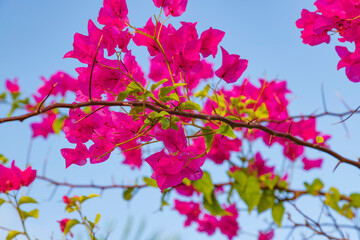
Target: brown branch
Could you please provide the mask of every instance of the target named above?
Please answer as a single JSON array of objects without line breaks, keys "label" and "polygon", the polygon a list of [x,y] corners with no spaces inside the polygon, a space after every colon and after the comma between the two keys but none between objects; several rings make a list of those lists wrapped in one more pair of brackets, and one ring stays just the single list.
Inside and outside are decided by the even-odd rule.
[{"label": "brown branch", "polygon": [[[301,211],[296,205],[290,202],[288,202],[299,214],[303,216],[305,220],[305,224],[300,224],[293,221],[290,214],[288,212],[288,220],[294,224],[293,228],[300,227],[306,227],[315,233],[313,234],[315,235],[321,235],[329,239],[334,240],[349,240],[346,238],[339,238],[332,236],[328,235],[323,229],[323,225],[320,223],[314,220]],[[308,222],[312,222],[312,224],[310,223]]]},{"label": "brown branch", "polygon": [[90,102],[72,103],[74,104],[63,103],[59,103],[53,104],[43,108],[38,112],[34,112],[18,116],[5,118],[0,118],[0,124],[5,122],[18,121],[23,121],[28,118],[35,116],[54,109],[66,108],[67,109],[74,109],[83,107],[88,106],[127,106],[131,107],[138,106],[144,106],[147,108],[157,112],[165,111],[173,115],[205,120],[210,121],[220,121],[229,125],[233,128],[238,128],[257,129],[274,136],[282,138],[287,139],[298,145],[308,147],[328,154],[332,156],[342,163],[346,163],[356,167],[360,169],[360,162],[346,158],[334,151],[323,146],[305,141],[290,134],[289,133],[279,132],[257,123],[251,123],[236,121],[231,120],[225,117],[217,115],[207,115],[199,113],[188,112],[169,109],[165,109],[155,106],[151,102],[135,101],[122,102],[120,101],[88,101]]},{"label": "brown branch", "polygon": [[286,121],[297,119],[301,119],[306,118],[310,119],[323,117],[328,116],[338,117],[343,118],[344,116],[351,115],[346,118],[353,116],[355,114],[360,114],[360,106],[354,110],[350,110],[345,112],[339,113],[332,112],[326,111],[323,112],[318,114],[302,115],[298,115],[292,116],[282,119],[261,119],[260,122],[271,122],[280,123]]}]

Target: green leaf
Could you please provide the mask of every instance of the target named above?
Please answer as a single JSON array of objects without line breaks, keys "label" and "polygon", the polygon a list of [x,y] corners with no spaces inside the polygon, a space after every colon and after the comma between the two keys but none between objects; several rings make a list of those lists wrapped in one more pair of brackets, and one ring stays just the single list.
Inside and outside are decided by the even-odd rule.
[{"label": "green leaf", "polygon": [[96,194],[91,194],[87,196],[80,196],[79,198],[79,202],[82,203],[89,199],[96,197],[100,197],[100,195]]},{"label": "green leaf", "polygon": [[85,217],[84,216],[85,221],[89,224],[91,229],[94,229],[95,225],[94,223],[90,221]]},{"label": "green leaf", "polygon": [[214,186],[212,182],[210,174],[208,172],[204,171],[203,177],[200,179],[192,182],[195,189],[204,194],[204,198],[211,204],[212,204],[212,196]]},{"label": "green leaf", "polygon": [[244,171],[238,170],[233,172],[228,172],[228,175],[236,180],[235,181],[234,184],[233,182],[234,187],[238,192],[239,194],[244,191],[247,183],[247,179],[248,177]]},{"label": "green leaf", "polygon": [[27,96],[27,98],[19,100],[19,102],[26,105],[29,104],[29,99]]},{"label": "green leaf", "polygon": [[208,201],[206,197],[205,199],[205,195],[203,201],[204,208],[208,210],[213,216],[221,216],[228,215],[228,212],[221,207],[215,196],[214,192],[212,192],[211,197],[211,201]]},{"label": "green leaf", "polygon": [[168,96],[160,97],[160,100],[164,102],[170,101],[171,100],[180,101],[179,97],[176,93],[172,93]]},{"label": "green leaf", "polygon": [[56,119],[53,123],[52,127],[55,133],[58,134],[59,134],[62,129],[64,125],[65,118],[63,116],[62,118]]},{"label": "green leaf", "polygon": [[128,201],[132,199],[131,198],[133,197],[133,194],[132,194],[134,190],[134,188],[127,188],[123,193],[123,198]]},{"label": "green leaf", "polygon": [[3,165],[7,163],[8,161],[8,160],[4,155],[0,154],[0,164],[4,164]]},{"label": "green leaf", "polygon": [[274,206],[275,198],[274,190],[264,190],[257,207],[258,213],[260,213],[266,211],[268,209],[272,208]]},{"label": "green leaf", "polygon": [[278,183],[280,178],[278,175],[276,175],[273,177],[272,173],[267,173],[269,174],[265,174],[261,176],[260,177],[260,181],[262,181],[266,187],[270,189],[271,190],[273,190]]},{"label": "green leaf", "polygon": [[144,181],[146,185],[153,187],[158,188],[158,186],[156,180],[152,179],[153,178],[143,177],[143,181]]},{"label": "green leaf", "polygon": [[17,236],[17,235],[22,234],[18,231],[9,231],[8,236],[7,234],[6,240],[11,240]]},{"label": "green leaf", "polygon": [[168,79],[162,79],[162,80],[156,83],[151,85],[151,92],[155,92],[153,91],[160,86],[162,84],[168,81]]},{"label": "green leaf", "polygon": [[338,212],[342,211],[341,210],[338,204],[341,198],[341,196],[339,192],[336,188],[332,187],[328,193],[326,193],[326,198],[324,202],[324,203],[332,208]]},{"label": "green leaf", "polygon": [[201,107],[200,105],[189,100],[189,101],[184,102],[182,105],[181,105],[184,110],[195,110],[199,112],[201,111]]},{"label": "green leaf", "polygon": [[279,202],[279,203],[273,206],[272,209],[272,216],[275,223],[280,227],[281,227],[282,219],[285,212],[285,208],[283,206],[282,202]]},{"label": "green leaf", "polygon": [[241,120],[237,117],[233,116],[230,115],[228,116],[225,117],[231,120]]},{"label": "green leaf", "polygon": [[167,195],[170,191],[169,189],[165,189],[162,194],[161,201],[160,211],[162,211],[163,207],[165,206],[169,206],[169,204],[165,199]]},{"label": "green leaf", "polygon": [[232,128],[230,128],[232,127],[228,125],[224,123],[217,129],[216,134],[220,134],[231,138],[236,138],[236,137]]},{"label": "green leaf", "polygon": [[202,100],[205,96],[206,98],[210,89],[210,85],[208,83],[204,88],[204,89],[200,91],[195,93],[194,96],[196,97],[200,97]]},{"label": "green leaf", "polygon": [[280,188],[284,189],[288,189],[289,185],[288,187],[288,182],[284,180],[282,180],[277,183],[277,184]]},{"label": "green leaf", "polygon": [[152,119],[163,118],[165,116],[170,116],[170,115],[169,113],[165,111],[160,111],[162,112],[157,113],[159,112],[152,112],[147,116]]},{"label": "green leaf", "polygon": [[12,92],[11,95],[13,100],[17,99],[20,95],[20,92]]},{"label": "green leaf", "polygon": [[18,102],[19,101],[15,100],[12,105],[11,109],[7,116],[8,117],[10,117],[13,113],[14,111],[20,107]]},{"label": "green leaf", "polygon": [[267,109],[265,103],[263,103],[256,109],[255,116],[259,119],[265,119],[269,118],[269,114]]},{"label": "green leaf", "polygon": [[20,213],[23,220],[24,220],[30,217],[35,218],[37,219],[39,214],[39,210],[38,209],[34,209],[34,210],[28,212],[20,210]]},{"label": "green leaf", "polygon": [[134,93],[141,92],[142,92],[142,90],[138,84],[134,82],[131,82],[127,87],[125,91],[120,92],[117,98],[117,101],[123,101],[130,95]]},{"label": "green leaf", "polygon": [[353,212],[351,211],[351,207],[349,203],[347,203],[342,206],[340,214],[350,219],[351,219],[355,216]]},{"label": "green leaf", "polygon": [[261,196],[261,190],[259,180],[254,176],[249,176],[246,183],[246,187],[245,187],[244,191],[239,192],[240,197],[242,198],[247,205],[249,209],[249,211],[250,213],[252,209],[257,206],[260,200]]},{"label": "green leaf", "polygon": [[304,183],[305,187],[306,185],[307,192],[314,196],[318,194],[320,190],[324,187],[324,185],[321,181],[321,180],[317,178],[318,179],[315,179],[311,185],[307,183]]},{"label": "green leaf", "polygon": [[129,115],[131,115],[134,120],[138,119],[139,115],[144,112],[144,108],[142,106],[138,106],[136,107],[132,107],[130,111],[129,110]]},{"label": "green leaf", "polygon": [[168,99],[165,97],[172,91],[181,86],[187,85],[184,83],[177,83],[172,86],[168,86],[160,88],[159,93],[159,99],[165,102],[167,102],[164,100]]},{"label": "green leaf", "polygon": [[356,193],[354,193],[350,195],[351,200],[350,202],[351,206],[352,206],[356,208],[360,208],[360,194]]},{"label": "green leaf", "polygon": [[7,201],[1,198],[0,199],[0,206],[6,202]]},{"label": "green leaf", "polygon": [[94,223],[94,224],[98,224],[98,223],[100,220],[101,214],[98,213],[96,216]]},{"label": "green leaf", "polygon": [[4,93],[0,94],[0,99],[5,99],[6,97],[6,92],[2,92]]},{"label": "green leaf", "polygon": [[29,203],[33,203],[37,204],[37,201],[32,198],[27,196],[22,196],[24,197],[21,197],[18,203],[18,205]]},{"label": "green leaf", "polygon": [[206,151],[208,154],[211,149],[213,142],[215,134],[212,132],[214,132],[212,128],[208,126],[204,129],[202,129],[202,134],[205,136],[203,136],[205,140],[206,150]]},{"label": "green leaf", "polygon": [[65,235],[70,232],[72,228],[76,225],[80,223],[77,219],[72,219],[68,221],[65,227],[64,231],[64,235]]}]

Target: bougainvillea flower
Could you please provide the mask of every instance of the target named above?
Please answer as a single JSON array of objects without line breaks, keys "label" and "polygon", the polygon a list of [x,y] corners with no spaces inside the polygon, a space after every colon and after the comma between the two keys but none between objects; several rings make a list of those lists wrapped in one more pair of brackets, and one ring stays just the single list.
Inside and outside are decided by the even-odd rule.
[{"label": "bougainvillea flower", "polygon": [[191,202],[186,202],[178,200],[175,200],[175,205],[174,207],[180,214],[188,216],[184,224],[184,226],[189,226],[193,221],[197,221],[198,217],[201,212],[199,203]]},{"label": "bougainvillea flower", "polygon": [[211,55],[215,58],[216,55],[218,50],[218,46],[225,34],[225,32],[215,29],[214,30],[211,26],[210,28],[202,33],[200,38],[201,42],[201,47],[200,52],[203,56],[205,58]]},{"label": "bougainvillea flower", "polygon": [[187,1],[189,0],[153,0],[154,3],[156,7],[163,7],[164,11],[166,16],[171,15],[175,17],[180,16],[186,11]]},{"label": "bougainvillea flower", "polygon": [[269,230],[271,231],[265,232],[260,231],[259,233],[258,240],[272,240],[274,236],[274,230]]},{"label": "bougainvillea flower", "polygon": [[175,189],[178,194],[189,197],[193,195],[194,193],[198,193],[193,186],[193,185],[188,186],[184,184],[181,184],[177,186],[176,185]]},{"label": "bougainvillea flower", "polygon": [[[160,50],[154,39],[150,38],[149,37],[142,34],[136,32],[134,37],[133,39],[134,43],[138,46],[146,46],[150,55],[150,56],[154,56],[161,52],[160,51]],[[150,36],[154,36],[155,34],[155,26],[152,20],[152,18],[150,18],[144,27],[139,29],[140,30],[145,33],[149,34]],[[161,37],[165,32],[166,34],[166,26],[163,26],[162,30],[161,31]],[[157,28],[157,33],[158,35],[159,28]]]},{"label": "bougainvillea flower", "polygon": [[324,31],[320,33],[319,30],[316,34],[314,31],[314,24],[316,20],[319,16],[318,14],[307,11],[309,10],[303,9],[301,13],[301,17],[300,19],[296,21],[296,26],[299,28],[304,28],[301,32],[301,37],[303,40],[303,44],[308,44],[312,46],[320,44],[326,42],[324,43],[329,43],[330,41],[330,37],[327,32],[328,31]]},{"label": "bougainvillea flower", "polygon": [[292,161],[294,161],[304,153],[304,147],[296,144],[289,141],[288,141],[284,144],[284,148],[283,153],[286,157]]},{"label": "bougainvillea flower", "polygon": [[102,8],[100,9],[98,18],[97,19],[100,24],[107,25],[111,25],[116,26],[122,30],[123,28],[127,26],[125,23],[129,22],[127,15],[128,15],[128,10],[126,2],[126,0],[104,0],[104,3]]},{"label": "bougainvillea flower", "polygon": [[336,46],[336,50],[338,54],[341,59],[338,64],[337,68],[338,70],[345,67],[345,72],[350,81],[355,82],[360,82],[360,42],[357,42],[356,45],[355,52],[352,53],[348,51],[349,50],[345,47],[340,46]]},{"label": "bougainvillea flower", "polygon": [[305,157],[302,160],[302,161],[304,165],[304,170],[309,170],[315,168],[321,168],[323,160],[324,159],[316,159],[312,160]]},{"label": "bougainvillea flower", "polygon": [[[134,141],[129,142],[129,143],[121,145],[120,147],[123,152],[125,159],[123,162],[123,163],[128,165],[132,168],[140,168],[142,164],[143,160],[142,159],[142,152],[139,144],[135,141]],[[137,149],[129,150],[127,149],[131,149],[136,147],[138,147]]]},{"label": "bougainvillea flower", "polygon": [[[91,37],[76,33],[74,36],[73,50],[70,51],[64,55],[64,58],[73,58],[77,59],[81,62],[87,64],[92,64],[94,60],[95,55],[98,48],[97,46],[98,44],[91,39]],[[103,56],[104,52],[102,48],[100,48],[96,56],[98,58],[96,59],[103,58]]]},{"label": "bougainvillea flower", "polygon": [[54,133],[53,126],[53,124],[56,118],[56,114],[51,113],[47,116],[43,117],[42,121],[37,123],[32,123],[31,126],[33,133],[32,137],[34,138],[38,136],[43,136],[46,140],[47,136],[51,133]]},{"label": "bougainvillea flower", "polygon": [[20,91],[20,88],[18,84],[18,79],[16,78],[12,81],[8,79],[6,80],[5,84],[7,91],[9,91],[11,93],[16,93]]},{"label": "bougainvillea flower", "polygon": [[[60,224],[60,228],[61,232],[65,232],[64,231],[69,220],[70,222],[70,219],[69,218],[65,218],[60,221],[56,221]],[[73,237],[73,234],[70,232],[69,232],[71,237]]]},{"label": "bougainvillea flower", "polygon": [[197,221],[199,225],[197,229],[197,231],[201,232],[205,232],[209,235],[215,234],[214,233],[217,227],[218,222],[217,218],[213,216],[208,214],[204,214],[202,218],[198,220]]},{"label": "bougainvillea flower", "polygon": [[237,220],[238,214],[238,212],[236,207],[234,204],[224,209],[230,213],[230,215],[226,215],[221,217],[218,223],[218,226],[221,232],[227,236],[229,240],[238,235],[239,227]]},{"label": "bougainvillea flower", "polygon": [[186,149],[187,145],[187,143],[183,127],[178,125],[179,129],[180,130],[175,130],[170,128],[165,130],[161,128],[161,127],[157,125],[154,129],[153,133],[156,139],[163,142],[165,146],[166,149],[173,153],[175,153],[184,149]]},{"label": "bougainvillea flower", "polygon": [[31,166],[30,166],[26,169],[23,171],[22,171],[17,167],[15,165],[15,161],[13,161],[11,166],[11,170],[16,174],[20,181],[21,186],[28,186],[35,180],[36,176],[36,170],[33,170]]},{"label": "bougainvillea flower", "polygon": [[[233,151],[240,151],[242,143],[240,139],[231,139],[218,134],[214,136],[212,147],[207,155],[207,158],[211,159],[213,161],[217,164],[222,164],[225,160],[229,160],[231,155],[232,150]],[[200,147],[204,152],[205,150],[205,142],[203,138],[196,138],[198,139],[194,140],[194,145]]]},{"label": "bougainvillea flower", "polygon": [[22,171],[17,167],[16,168],[15,164],[13,160],[11,168],[8,168],[0,164],[0,193],[5,193],[9,191],[15,190],[19,190],[21,186],[29,186],[34,180],[36,176],[36,170],[31,170],[33,169],[29,166],[26,170]]},{"label": "bougainvillea flower", "polygon": [[246,69],[248,64],[248,60],[244,59],[240,59],[240,56],[235,54],[230,55],[225,49],[221,47],[222,53],[223,54],[222,65],[215,73],[219,78],[223,79],[228,83],[232,83],[237,81],[241,76]]},{"label": "bougainvillea flower", "polygon": [[184,178],[188,178],[190,180],[196,180],[201,179],[203,173],[200,168],[203,164],[206,158],[202,157],[198,157],[190,152],[182,152],[181,154],[172,156],[173,155],[167,155],[164,150],[153,154],[144,160],[152,167],[154,171],[151,177],[156,180],[158,185],[161,190],[174,186],[181,184]]},{"label": "bougainvillea flower", "polygon": [[105,161],[110,157],[111,153],[111,152],[114,148],[114,144],[111,143],[105,139],[93,139],[94,144],[91,147],[90,145],[89,151],[92,156],[90,158],[90,163],[93,164],[101,163]]},{"label": "bougainvillea flower", "polygon": [[85,165],[87,162],[87,158],[89,158],[91,156],[88,149],[87,148],[84,144],[80,143],[78,144],[77,144],[75,149],[65,148],[61,149],[61,154],[64,158],[65,159],[66,167],[67,169],[70,165],[75,164],[81,166]]},{"label": "bougainvillea flower", "polygon": [[260,176],[261,176],[268,173],[273,173],[275,168],[276,167],[271,167],[267,166],[265,161],[260,154],[261,153],[257,153],[255,154],[254,163],[249,164],[249,169],[258,171],[257,172],[257,175]]},{"label": "bougainvillea flower", "polygon": [[61,221],[56,221],[60,224],[60,228],[61,232],[64,232],[67,222],[71,219],[67,218],[64,218],[66,219],[62,219]]},{"label": "bougainvillea flower", "polygon": [[214,76],[213,65],[213,64],[206,61],[205,60],[201,60],[201,63],[202,67],[199,73],[192,73],[186,72],[185,75],[187,86],[187,87],[189,90],[189,92],[193,92],[194,89],[198,86],[200,82],[206,82],[204,81],[211,78]]},{"label": "bougainvillea flower", "polygon": [[43,85],[38,88],[36,95],[34,95],[34,98],[39,100],[36,102],[39,102],[46,98],[45,97],[49,95],[52,96],[56,96],[60,94],[60,95],[64,97],[67,92],[76,92],[79,88],[77,79],[73,78],[69,75],[61,71],[58,71],[49,78],[51,79],[46,79],[45,77],[41,77],[42,82],[43,80]]}]

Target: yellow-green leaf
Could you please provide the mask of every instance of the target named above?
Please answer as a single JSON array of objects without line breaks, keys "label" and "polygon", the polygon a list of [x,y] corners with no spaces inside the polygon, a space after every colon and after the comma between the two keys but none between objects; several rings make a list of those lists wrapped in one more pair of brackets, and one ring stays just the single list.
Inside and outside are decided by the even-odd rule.
[{"label": "yellow-green leaf", "polygon": [[199,112],[201,111],[201,107],[200,105],[189,100],[189,101],[184,102],[182,105],[181,105],[184,110],[195,110]]},{"label": "yellow-green leaf", "polygon": [[153,178],[143,177],[143,181],[144,181],[146,185],[153,187],[158,188],[158,186],[156,180],[152,179]]},{"label": "yellow-green leaf", "polygon": [[151,92],[155,92],[153,91],[160,86],[162,84],[168,81],[168,79],[162,79],[162,80],[156,83],[151,85]]},{"label": "yellow-green leaf", "polygon": [[134,188],[127,188],[123,193],[123,198],[128,201],[132,199],[131,198],[133,197],[133,194],[132,194],[134,190]]},{"label": "yellow-green leaf", "polygon": [[282,202],[279,202],[279,203],[273,206],[272,211],[272,216],[275,223],[280,227],[281,227],[282,219],[285,212],[285,208],[283,206]]},{"label": "yellow-green leaf", "polygon": [[68,221],[65,227],[64,231],[64,235],[65,235],[70,232],[71,229],[76,225],[80,223],[77,219],[72,219]]},{"label": "yellow-green leaf", "polygon": [[27,196],[22,196],[24,197],[21,197],[18,203],[20,205],[28,203],[33,203],[37,204],[37,201],[32,198]]},{"label": "yellow-green leaf", "polygon": [[22,234],[18,231],[9,231],[8,236],[7,234],[6,240],[11,240],[17,236],[17,235]]},{"label": "yellow-green leaf", "polygon": [[97,214],[94,222],[95,224],[99,224],[98,223],[100,220],[101,215],[99,214]]},{"label": "yellow-green leaf", "polygon": [[216,134],[220,134],[231,138],[236,138],[236,137],[232,128],[230,128],[232,127],[228,125],[224,123],[217,129]]}]

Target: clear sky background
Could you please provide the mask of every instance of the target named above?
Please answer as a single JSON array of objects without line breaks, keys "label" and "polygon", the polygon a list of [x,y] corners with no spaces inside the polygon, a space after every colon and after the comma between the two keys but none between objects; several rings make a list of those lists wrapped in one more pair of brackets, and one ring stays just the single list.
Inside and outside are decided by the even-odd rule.
[{"label": "clear sky background", "polygon": [[[306,114],[323,111],[321,96],[321,84],[324,85],[327,108],[332,111],[342,112],[347,110],[339,99],[337,93],[341,95],[347,104],[353,109],[360,105],[359,91],[360,85],[351,82],[347,79],[343,70],[337,71],[336,66],[339,59],[333,47],[338,43],[334,35],[331,44],[313,47],[301,43],[300,30],[296,28],[295,22],[300,16],[302,8],[313,10],[312,1],[258,0],[189,0],[187,12],[181,17],[181,21],[198,22],[197,27],[199,33],[211,27],[225,31],[226,35],[221,45],[232,54],[238,54],[249,60],[249,66],[244,75],[255,81],[260,78],[287,80],[289,89],[293,91],[290,109],[291,115]],[[76,61],[71,59],[62,59],[63,55],[72,48],[73,37],[76,32],[87,34],[87,23],[89,18],[96,20],[102,1],[88,0],[68,0],[56,1],[34,0],[0,0],[0,93],[4,88],[4,81],[18,77],[23,94],[30,95],[41,83],[39,76],[49,77],[58,70],[62,70],[76,77],[74,68],[81,65]],[[0,152],[15,160],[19,166],[24,167],[28,155],[31,163],[43,176],[44,159],[48,160],[46,175],[56,180],[89,184],[92,178],[96,184],[111,184],[111,177],[118,183],[131,184],[137,178],[151,174],[149,167],[145,165],[142,171],[131,172],[128,167],[120,164],[122,157],[113,153],[111,159],[102,164],[82,167],[72,166],[65,171],[64,160],[60,154],[60,148],[72,147],[62,136],[52,136],[47,140],[37,138],[33,142],[30,156],[28,152],[31,135],[28,124],[36,119],[21,123],[9,123],[0,125]],[[134,217],[134,227],[138,226],[142,220],[146,221],[146,235],[159,230],[178,235],[183,239],[208,239],[207,234],[197,234],[194,226],[186,229],[182,227],[185,218],[169,208],[159,213],[160,193],[152,189],[146,189],[138,193],[131,202],[125,202],[122,198],[122,191],[118,190],[105,191],[101,199],[89,201],[84,211],[93,219],[98,212],[104,215],[99,225],[114,227],[113,239],[120,235],[130,217]],[[65,188],[58,188],[51,200],[48,200],[53,188],[39,180],[29,192],[41,202],[40,217],[37,221],[29,220],[29,230],[40,239],[49,239],[53,233],[55,239],[59,239],[61,235],[56,221],[66,216],[60,198],[69,191]],[[295,172],[292,182],[294,188],[302,188],[303,181],[311,182],[316,177],[322,176],[327,187],[336,186],[344,193],[359,192],[359,171],[353,167],[341,166],[333,173],[337,161],[322,153],[306,150],[312,158],[324,157],[324,169],[304,173],[297,168],[301,166],[300,162],[295,163]],[[359,157],[360,129],[358,123],[359,118],[355,116],[347,121],[350,139],[341,124],[333,125],[340,120],[335,118],[319,119],[320,130],[333,136],[329,144],[335,150],[352,159]],[[153,13],[158,13],[151,0],[128,0],[129,19],[136,27],[142,27]],[[239,222],[242,229],[246,232],[253,232],[259,227],[266,228],[265,224],[259,224],[255,215],[249,217],[246,212],[242,212]],[[0,226],[18,226],[18,219],[14,218],[14,212],[4,206],[0,210]],[[277,166],[281,165],[283,158],[278,148],[273,149],[261,148],[264,156]],[[322,204],[317,200],[307,198],[298,203],[309,213],[318,211]],[[144,71],[148,72],[148,56],[144,48],[138,49],[133,50]],[[276,239],[284,239],[287,231],[276,231]],[[0,118],[7,114],[7,108],[0,107]],[[237,239],[256,239],[251,236],[242,234]],[[215,61],[216,69],[221,64],[221,53]],[[211,239],[226,239],[223,235],[217,234]],[[84,190],[75,193],[88,194],[95,190]],[[205,166],[210,169],[214,169],[214,165],[210,163]],[[0,240],[5,234],[0,231]]]}]

